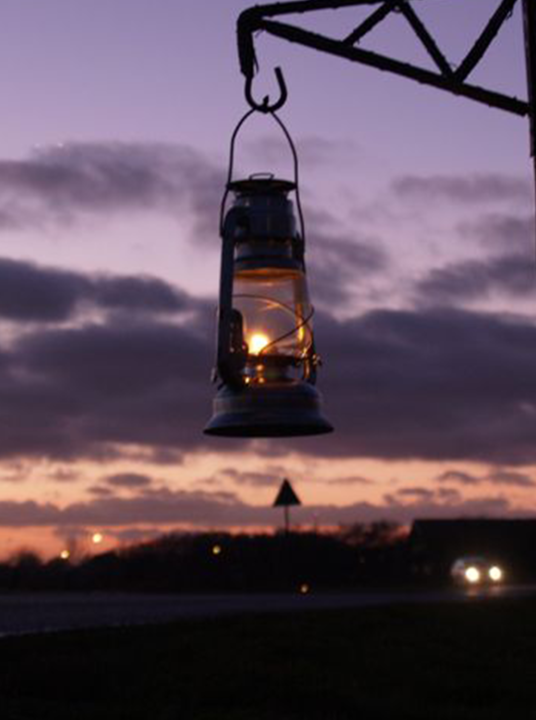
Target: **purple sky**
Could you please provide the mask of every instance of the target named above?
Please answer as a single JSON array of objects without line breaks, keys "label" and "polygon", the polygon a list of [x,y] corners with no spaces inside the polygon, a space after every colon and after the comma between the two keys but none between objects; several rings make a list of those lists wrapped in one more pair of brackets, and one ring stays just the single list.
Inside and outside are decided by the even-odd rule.
[{"label": "purple sky", "polygon": [[[283,67],[290,97],[281,114],[298,145],[307,228],[311,293],[317,308],[317,341],[325,362],[319,380],[336,433],[318,440],[243,443],[207,440],[200,431],[210,413],[215,301],[219,261],[217,217],[231,131],[246,107],[235,47],[235,19],[248,2],[117,0],[112,3],[20,0],[0,7],[4,38],[0,48],[3,93],[0,156],[0,555],[29,543],[55,552],[68,538],[103,529],[109,543],[177,527],[263,527],[276,521],[269,506],[283,477],[290,477],[305,505],[294,514],[298,522],[332,524],[387,517],[407,522],[417,515],[532,514],[536,507],[536,405],[533,195],[526,120],[272,38],[256,38],[261,71],[255,82],[256,97],[275,92],[273,66]],[[497,2],[428,0],[414,3],[453,63],[459,63]],[[522,97],[526,95],[519,7],[471,80]],[[288,177],[291,158],[273,123],[260,116],[247,125],[237,147],[240,173],[271,170]],[[362,44],[416,62],[428,62],[398,15]],[[344,38],[360,21],[360,9],[319,13],[300,22],[325,33]]]}]

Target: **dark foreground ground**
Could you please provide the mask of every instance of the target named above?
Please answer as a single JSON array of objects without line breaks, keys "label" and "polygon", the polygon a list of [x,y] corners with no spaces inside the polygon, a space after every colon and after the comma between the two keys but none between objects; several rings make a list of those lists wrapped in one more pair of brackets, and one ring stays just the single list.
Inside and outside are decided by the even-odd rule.
[{"label": "dark foreground ground", "polygon": [[383,718],[437,720],[536,718],[536,601],[532,599],[490,599],[466,604],[440,604],[317,611],[271,615],[251,615],[185,620],[170,625],[84,630],[0,639],[0,717],[4,720],[291,720],[347,720]]}]

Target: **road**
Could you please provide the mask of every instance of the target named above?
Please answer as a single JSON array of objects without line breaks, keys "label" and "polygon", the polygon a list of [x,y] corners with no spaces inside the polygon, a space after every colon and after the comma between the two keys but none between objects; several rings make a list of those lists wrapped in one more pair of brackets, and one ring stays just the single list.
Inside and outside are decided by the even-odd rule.
[{"label": "road", "polygon": [[350,593],[262,594],[210,595],[152,595],[130,594],[16,594],[0,596],[0,637],[83,628],[122,626],[161,623],[188,618],[213,617],[233,614],[279,612],[369,607],[403,603],[471,602],[489,598],[536,596],[536,585],[425,591],[373,591]]}]

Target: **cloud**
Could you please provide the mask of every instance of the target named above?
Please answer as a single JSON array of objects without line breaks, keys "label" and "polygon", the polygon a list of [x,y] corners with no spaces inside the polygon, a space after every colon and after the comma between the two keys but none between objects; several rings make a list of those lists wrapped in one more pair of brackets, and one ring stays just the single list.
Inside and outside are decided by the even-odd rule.
[{"label": "cloud", "polygon": [[359,240],[343,235],[335,229],[323,229],[313,227],[310,234],[311,252],[306,258],[308,273],[311,279],[311,286],[314,290],[314,305],[331,314],[360,293],[366,293],[370,286],[370,277],[385,271],[389,265],[387,256],[381,247],[372,240]]},{"label": "cloud", "polygon": [[206,303],[191,297],[184,292],[157,278],[145,276],[92,275],[66,271],[22,261],[0,258],[0,317],[15,322],[27,321],[38,322],[61,322],[72,318],[75,314],[91,305],[106,311],[135,311],[145,313],[174,313],[206,309]]},{"label": "cloud", "polygon": [[[192,231],[186,235],[197,244],[212,241],[217,232],[217,219],[214,209],[219,207],[225,182],[223,169],[188,146],[144,143],[103,142],[99,143],[73,143],[41,150],[27,159],[16,161],[0,161],[0,230],[50,225],[63,227],[90,217],[109,217],[115,214],[152,211],[178,217]],[[172,311],[181,298],[162,282],[152,278],[116,278],[88,284],[89,279],[76,274],[49,269],[48,274],[30,265],[6,267],[7,281],[16,271],[24,277],[10,279],[17,291],[23,292],[23,285],[31,289],[23,304],[22,297],[9,298],[7,283],[2,305],[5,315],[18,312],[38,320],[66,318],[82,295],[88,294],[104,307],[137,307],[166,311]],[[306,209],[308,237],[314,250],[308,257],[308,267],[316,287],[315,303],[325,307],[348,300],[359,289],[367,286],[370,275],[385,269],[388,258],[376,239],[355,237],[327,212],[320,213],[312,207]],[[320,141],[307,144],[313,154],[327,154]]]},{"label": "cloud", "polygon": [[395,194],[402,199],[428,202],[442,200],[465,205],[514,201],[531,202],[531,184],[523,178],[498,174],[488,174],[476,174],[469,176],[455,176],[443,175],[423,176],[407,175],[395,179],[392,184],[392,188]]},{"label": "cloud", "polygon": [[99,497],[109,497],[114,495],[114,491],[107,487],[102,486],[98,485],[88,487],[87,492],[92,495]]},{"label": "cloud", "polygon": [[461,223],[458,228],[463,237],[470,241],[475,239],[488,251],[500,251],[502,255],[506,252],[514,254],[519,253],[527,256],[533,252],[534,244],[535,222],[534,214],[521,214],[498,213],[497,212],[481,216],[469,222]]},{"label": "cloud", "polygon": [[306,237],[306,262],[308,275],[314,291],[313,301],[316,307],[332,314],[339,308],[351,300],[368,292],[372,282],[381,273],[385,273],[390,264],[389,258],[380,241],[375,237],[363,236],[358,233],[349,233],[337,218],[327,211],[318,209],[311,204],[304,208]]},{"label": "cloud", "polygon": [[67,319],[72,313],[77,302],[91,291],[91,282],[79,274],[47,268],[42,268],[32,264],[1,258],[0,263],[0,316],[11,320],[58,321]]},{"label": "cloud", "polygon": [[[391,511],[383,517],[401,522],[410,522],[418,518],[439,519],[455,518],[519,517],[521,513],[512,508],[507,498],[500,496],[486,496],[477,498],[462,500],[453,496],[447,498],[436,495],[435,497],[421,498],[409,502],[401,501],[397,498],[388,496],[386,499]],[[522,517],[531,517],[534,513],[522,513]]]},{"label": "cloud", "polygon": [[443,305],[485,298],[497,292],[514,297],[522,297],[534,293],[536,289],[536,274],[532,263],[527,256],[517,254],[503,256],[486,260],[476,260],[453,263],[442,268],[432,270],[415,285],[415,295],[419,302]]},{"label": "cloud", "polygon": [[98,306],[108,309],[134,310],[145,312],[179,312],[201,307],[201,303],[190,297],[184,292],[157,278],[145,276],[129,277],[104,277],[100,276],[93,279],[91,291],[88,295]]},{"label": "cloud", "polygon": [[0,456],[44,456],[70,460],[81,457],[101,458],[114,451],[111,445],[125,443],[154,448],[168,448],[172,453],[200,446],[205,441],[201,431],[210,414],[212,388],[209,380],[213,354],[212,336],[196,335],[201,323],[193,323],[194,329],[170,323],[118,320],[114,318],[105,324],[90,324],[77,328],[45,329],[27,333],[12,347],[4,370],[0,372],[0,417],[3,428],[0,438]]},{"label": "cloud", "polygon": [[439,483],[451,483],[470,486],[471,485],[479,485],[488,483],[493,484],[524,488],[530,488],[535,487],[536,483],[532,477],[527,474],[516,471],[500,469],[495,469],[484,475],[476,475],[464,472],[453,470],[449,470],[442,473],[436,478]]},{"label": "cloud", "polygon": [[[143,496],[100,498],[70,504],[62,508],[52,503],[0,501],[0,527],[20,528],[27,527],[54,527],[61,537],[68,531],[72,536],[77,529],[92,527],[107,528],[106,533],[118,533],[117,528],[124,528],[123,539],[133,539],[138,530],[145,534],[147,526],[155,529],[159,526],[200,528],[273,527],[279,523],[279,516],[272,507],[249,505],[230,493],[215,493],[160,490]],[[410,502],[389,496],[382,505],[363,502],[345,506],[321,505],[300,506],[293,509],[293,518],[296,523],[310,523],[312,517],[317,517],[323,525],[331,525],[388,520],[406,523],[417,517],[470,517],[517,516],[505,497],[483,497],[455,502],[445,502],[440,496],[428,497],[410,499]]]},{"label": "cloud", "polygon": [[47,478],[60,483],[70,483],[79,480],[81,476],[79,472],[78,472],[72,468],[69,469],[65,468],[60,468],[56,470],[47,474]]},{"label": "cloud", "polygon": [[536,367],[533,361],[536,350],[536,329],[532,320],[465,311],[433,309],[409,311],[382,310],[368,313],[359,318],[341,322],[319,315],[316,324],[319,350],[324,359],[320,374],[320,387],[326,399],[326,413],[336,428],[333,435],[313,440],[304,439],[293,441],[293,449],[312,454],[365,456],[378,458],[469,459],[506,464],[532,463],[536,457],[536,448],[532,439],[536,430]]},{"label": "cloud", "polygon": [[132,489],[146,488],[152,484],[152,478],[146,475],[135,473],[119,473],[106,477],[104,480],[107,484],[113,487]]},{"label": "cloud", "polygon": [[449,470],[442,473],[437,477],[437,481],[442,482],[454,483],[464,485],[472,485],[477,484],[482,481],[480,478],[472,474],[460,471],[453,470]]},{"label": "cloud", "polygon": [[327,480],[327,484],[334,485],[352,486],[355,485],[371,485],[375,484],[375,481],[358,475],[352,475],[350,476],[345,476],[341,477],[331,478]]},{"label": "cloud", "polygon": [[263,487],[264,486],[277,488],[285,474],[285,469],[281,466],[269,466],[264,472],[242,471],[230,467],[224,468],[217,473],[239,484]]},{"label": "cloud", "polygon": [[[341,321],[319,311],[315,318],[318,349],[325,362],[319,374],[320,388],[326,396],[327,415],[335,425],[335,434],[313,440],[301,439],[266,442],[267,454],[283,456],[290,451],[313,455],[454,460],[477,460],[504,465],[518,465],[535,461],[536,401],[536,329],[531,319],[456,310],[418,308],[406,311],[378,310]],[[24,325],[24,333],[0,350],[0,457],[104,458],[120,451],[119,446],[136,446],[154,459],[173,462],[185,452],[205,448],[220,452],[247,447],[247,441],[206,438],[201,432],[210,415],[214,389],[209,380],[214,355],[212,310],[165,284],[153,284],[140,279],[148,294],[154,287],[155,306],[185,309],[181,322],[163,313],[104,313],[97,322],[52,326],[48,323]],[[114,302],[136,302],[114,286],[115,277],[106,278],[103,292],[100,278],[67,273],[66,287],[75,287],[67,303],[51,301],[47,316],[64,318],[68,307],[78,306],[78,296],[98,298],[102,304],[110,302],[110,287],[119,292]],[[45,268],[43,274],[61,285],[64,275]],[[11,315],[35,317],[36,311],[14,309]],[[269,477],[240,478],[253,484],[269,481]],[[135,276],[128,281],[131,288],[138,282]]]},{"label": "cloud", "polygon": [[433,499],[435,495],[434,491],[421,487],[407,487],[398,489],[395,495],[391,494],[384,496],[390,499],[391,502],[398,502],[394,499],[397,495],[398,498],[406,498],[404,497],[414,498],[418,500],[428,500]]},{"label": "cloud", "polygon": [[488,481],[496,484],[523,487],[532,487],[536,484],[533,478],[527,474],[513,471],[501,470],[496,470],[488,474],[487,479]]},{"label": "cloud", "polygon": [[155,210],[176,215],[185,211],[192,214],[203,237],[208,237],[214,228],[213,208],[218,206],[224,184],[223,171],[189,146],[152,143],[103,142],[99,143],[73,143],[43,149],[22,160],[0,160],[0,227],[11,229],[70,223],[88,216],[109,216],[113,213]]}]

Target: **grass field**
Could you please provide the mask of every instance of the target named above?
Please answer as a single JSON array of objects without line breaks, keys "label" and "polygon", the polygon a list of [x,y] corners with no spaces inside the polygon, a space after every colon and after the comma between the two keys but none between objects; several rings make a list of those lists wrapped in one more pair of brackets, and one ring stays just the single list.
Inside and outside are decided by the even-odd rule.
[{"label": "grass field", "polygon": [[69,632],[0,640],[0,719],[7,720],[340,720],[374,719],[477,720],[536,718],[536,601],[492,601],[467,604],[414,606],[186,621],[164,626]]}]

